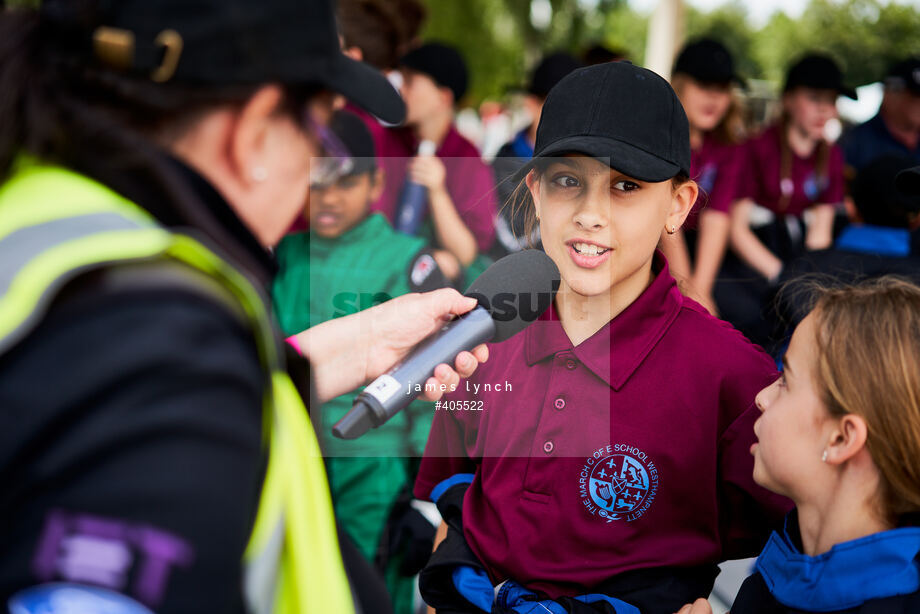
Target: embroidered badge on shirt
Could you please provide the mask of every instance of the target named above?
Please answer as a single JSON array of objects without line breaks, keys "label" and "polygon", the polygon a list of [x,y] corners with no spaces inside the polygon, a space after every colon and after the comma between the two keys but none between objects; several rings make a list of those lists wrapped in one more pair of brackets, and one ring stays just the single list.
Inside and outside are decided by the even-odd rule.
[{"label": "embroidered badge on shirt", "polygon": [[410,279],[413,286],[422,286],[432,272],[436,269],[437,265],[433,257],[427,253],[419,256],[413,263],[412,269],[410,273]]},{"label": "embroidered badge on shirt", "polygon": [[585,509],[591,514],[605,519],[609,523],[616,520],[634,521],[643,516],[651,506],[657,493],[659,479],[657,466],[651,461],[646,453],[632,445],[617,443],[598,449],[586,460],[579,478],[579,493]]}]

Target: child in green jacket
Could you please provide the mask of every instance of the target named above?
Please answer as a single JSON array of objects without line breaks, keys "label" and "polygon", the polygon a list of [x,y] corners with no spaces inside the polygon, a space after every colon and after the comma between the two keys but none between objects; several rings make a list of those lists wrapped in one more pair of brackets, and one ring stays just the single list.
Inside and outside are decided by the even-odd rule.
[{"label": "child in green jacket", "polygon": [[[283,333],[290,335],[330,319],[348,315],[407,293],[428,291],[449,285],[423,239],[397,233],[382,214],[369,212],[370,205],[380,194],[384,179],[376,161],[372,137],[362,121],[348,111],[337,111],[330,124],[331,137],[349,157],[339,164],[341,175],[324,181],[315,172],[308,212],[310,231],[287,235],[275,250],[280,269],[272,289],[273,303]],[[403,512],[412,510],[401,498],[415,479],[415,458],[423,452],[434,411],[431,403],[415,402],[381,427],[351,442],[332,437],[331,428],[351,407],[356,391],[324,403],[314,421],[325,453],[336,517],[370,562],[382,565],[396,614],[410,611],[414,591],[412,578],[399,573],[404,558],[392,550],[396,525],[406,524]]]}]

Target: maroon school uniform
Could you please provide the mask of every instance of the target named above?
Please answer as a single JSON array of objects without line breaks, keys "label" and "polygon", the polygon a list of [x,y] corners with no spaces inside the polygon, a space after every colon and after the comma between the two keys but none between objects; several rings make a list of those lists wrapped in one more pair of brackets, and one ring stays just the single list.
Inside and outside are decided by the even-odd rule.
[{"label": "maroon school uniform", "polygon": [[574,348],[552,310],[520,334],[503,343],[490,346],[490,360],[445,400],[436,414],[415,490],[415,497],[432,499],[432,491],[462,473],[471,481],[463,506],[464,535],[474,554],[483,562],[494,583],[511,578],[552,598],[582,594],[615,575],[637,569],[707,565],[729,558],[756,554],[792,503],[757,486],[752,480],[752,426],[759,413],[753,405],[754,395],[777,376],[771,358],[725,323],[710,316],[701,306],[681,295],[660,254],[655,258],[660,271],[645,292],[630,306],[589,339]]},{"label": "maroon school uniform", "polygon": [[699,184],[700,194],[684,224],[686,228],[694,229],[698,227],[700,214],[704,209],[729,214],[732,202],[738,197],[739,178],[744,166],[741,146],[723,143],[710,134],[706,134],[700,148],[691,152],[691,177]]},{"label": "maroon school uniform", "polygon": [[[745,169],[741,183],[739,196],[753,199],[756,203],[773,211],[800,217],[805,210],[816,204],[837,204],[843,202],[845,187],[843,157],[840,148],[835,145],[830,146],[826,178],[819,180],[816,173],[818,149],[807,159],[792,154],[791,177],[785,186],[781,186],[781,145],[779,125],[773,125],[745,145]],[[780,211],[784,191],[790,194],[784,210]]]},{"label": "maroon school uniform", "polygon": [[[445,163],[446,175],[446,188],[460,216],[475,238],[480,252],[486,252],[494,241],[494,219],[497,212],[497,201],[494,180],[491,170],[482,160],[479,151],[452,126],[435,154]],[[364,114],[365,124],[377,124],[371,133],[374,137],[378,160],[385,173],[384,188],[380,198],[370,207],[374,211],[381,211],[393,224],[395,217],[397,202],[405,180],[409,160],[416,155],[418,143],[407,129],[402,128],[392,129],[383,127],[371,116]]]}]

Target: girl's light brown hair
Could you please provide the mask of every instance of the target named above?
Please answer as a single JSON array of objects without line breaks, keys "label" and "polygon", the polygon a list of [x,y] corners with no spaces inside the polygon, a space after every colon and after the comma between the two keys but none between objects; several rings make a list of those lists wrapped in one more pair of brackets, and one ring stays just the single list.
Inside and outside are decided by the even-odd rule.
[{"label": "girl's light brown hair", "polygon": [[879,503],[881,511],[896,524],[904,515],[920,512],[920,287],[901,279],[889,276],[854,286],[820,290],[814,309],[817,326],[818,362],[815,373],[822,399],[831,415],[838,417],[848,414],[859,415],[866,421],[868,432],[867,447],[880,475]]},{"label": "girl's light brown hair", "polygon": [[[726,112],[716,127],[711,131],[716,140],[723,144],[734,145],[742,143],[748,134],[744,120],[744,108],[741,100],[735,92],[731,91],[731,102]],[[692,81],[694,77],[681,73],[675,73],[671,79],[672,87],[679,98],[687,81]]]}]

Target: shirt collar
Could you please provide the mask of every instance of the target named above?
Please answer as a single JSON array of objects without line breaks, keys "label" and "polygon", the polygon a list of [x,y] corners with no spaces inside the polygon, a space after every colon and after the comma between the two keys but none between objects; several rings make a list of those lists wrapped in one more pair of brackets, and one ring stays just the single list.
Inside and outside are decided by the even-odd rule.
[{"label": "shirt collar", "polygon": [[799,548],[799,533],[796,512],[787,515],[786,525],[782,533],[773,532],[757,561],[756,566],[772,595],[785,606],[803,610],[820,612],[842,610],[856,607],[869,600],[912,593],[920,589],[920,574],[916,558],[920,549],[920,527],[898,528],[835,545],[830,551],[814,557],[802,554]]},{"label": "shirt collar", "polygon": [[615,390],[620,390],[666,332],[678,315],[683,299],[675,281],[669,273],[666,260],[660,252],[656,252],[653,265],[659,271],[650,285],[634,302],[597,332],[577,346],[573,346],[561,325],[554,305],[544,313],[535,325],[528,327],[525,332],[525,360],[529,366],[563,351],[571,350],[582,363]]}]

